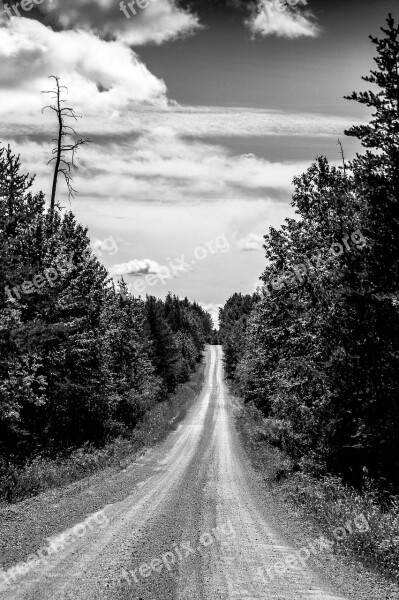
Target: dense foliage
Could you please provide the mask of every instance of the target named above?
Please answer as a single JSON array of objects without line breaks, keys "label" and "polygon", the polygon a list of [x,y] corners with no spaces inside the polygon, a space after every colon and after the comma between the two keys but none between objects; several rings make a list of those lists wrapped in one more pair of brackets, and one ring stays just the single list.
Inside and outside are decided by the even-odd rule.
[{"label": "dense foliage", "polygon": [[228,299],[224,307],[220,311],[220,318],[225,364],[225,369],[228,377],[233,380],[237,366],[242,358],[245,350],[245,334],[247,326],[248,316],[250,315],[255,303],[259,298],[259,294],[247,295],[243,295],[239,293],[235,293],[232,297]]},{"label": "dense foliage", "polygon": [[191,303],[186,297],[183,301],[169,293],[164,301],[148,296],[145,305],[149,336],[152,341],[152,348],[151,355],[157,376],[161,377],[168,391],[173,391],[177,384],[187,380],[191,372],[195,370],[197,363],[201,360],[204,344],[210,342],[213,324],[210,315],[203,310],[197,303]]},{"label": "dense foliage", "polygon": [[220,334],[225,348],[227,373],[235,380],[246,401],[251,401],[262,410],[274,432],[274,439],[302,463],[312,462],[341,474],[354,483],[360,483],[365,468],[385,486],[399,487],[399,72],[399,30],[390,15],[382,39],[371,38],[377,49],[377,69],[363,79],[375,85],[375,90],[348,97],[374,109],[371,124],[352,127],[346,134],[358,138],[367,151],[341,168],[332,167],[324,157],[320,158],[302,175],[294,179],[295,189],[292,202],[298,218],[287,219],[279,230],[271,228],[265,238],[267,265],[261,278],[263,283],[258,301],[254,303],[249,317],[251,298],[234,295],[221,312]]},{"label": "dense foliage", "polygon": [[119,436],[127,437],[146,412],[173,391],[178,383],[186,381],[200,360],[205,343],[212,335],[212,318],[197,304],[168,295],[165,301],[148,298],[145,302],[129,295],[123,282],[119,291],[110,280],[106,271],[92,252],[86,230],[78,223],[71,212],[56,211],[51,226],[43,194],[32,194],[32,179],[21,174],[19,161],[9,149],[2,148],[0,152],[0,468],[10,462],[22,462],[40,453],[50,455],[69,451],[86,443],[100,445]]}]

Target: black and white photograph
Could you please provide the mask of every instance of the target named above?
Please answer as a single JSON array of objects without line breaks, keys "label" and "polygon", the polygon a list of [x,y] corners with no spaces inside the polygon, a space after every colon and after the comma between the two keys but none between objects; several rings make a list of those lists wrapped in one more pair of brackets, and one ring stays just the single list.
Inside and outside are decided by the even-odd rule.
[{"label": "black and white photograph", "polygon": [[399,1],[393,0],[0,0],[0,600],[399,600]]}]

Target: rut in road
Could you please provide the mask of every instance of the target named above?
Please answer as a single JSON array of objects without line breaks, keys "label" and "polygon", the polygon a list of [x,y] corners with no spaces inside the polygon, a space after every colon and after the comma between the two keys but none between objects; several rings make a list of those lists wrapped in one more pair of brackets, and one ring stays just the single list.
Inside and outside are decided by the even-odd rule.
[{"label": "rut in road", "polygon": [[221,346],[209,346],[206,353],[206,377],[203,391],[183,422],[166,441],[151,451],[138,463],[133,463],[127,472],[115,474],[111,484],[127,490],[124,499],[104,507],[109,523],[106,528],[95,528],[63,552],[49,556],[47,567],[35,569],[20,577],[12,589],[4,589],[1,596],[6,600],[113,600],[117,599],[154,600],[278,599],[283,600],[344,600],[342,596],[333,593],[325,583],[302,562],[297,561],[285,572],[278,574],[274,567],[298,550],[291,547],[280,538],[267,515],[234,427],[234,404],[224,383]]}]

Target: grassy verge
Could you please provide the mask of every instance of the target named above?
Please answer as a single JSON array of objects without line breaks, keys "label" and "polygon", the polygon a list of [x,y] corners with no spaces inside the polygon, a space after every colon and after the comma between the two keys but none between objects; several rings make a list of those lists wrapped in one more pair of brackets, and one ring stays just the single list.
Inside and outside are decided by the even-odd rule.
[{"label": "grassy verge", "polygon": [[384,509],[378,501],[377,494],[370,483],[362,493],[344,485],[338,477],[328,475],[316,477],[305,468],[299,471],[287,454],[272,445],[273,437],[271,424],[254,406],[244,406],[238,415],[237,426],[246,451],[255,469],[276,498],[295,510],[305,522],[310,522],[322,534],[329,538],[333,530],[357,519],[364,525],[358,530],[354,529],[341,540],[334,543],[335,551],[360,559],[364,564],[399,582],[399,498],[391,498],[390,507]]},{"label": "grassy verge", "polygon": [[164,402],[157,404],[148,412],[129,438],[118,438],[100,449],[84,447],[77,450],[67,457],[53,459],[38,457],[31,461],[21,468],[8,468],[6,472],[0,474],[0,504],[14,503],[36,495],[41,492],[85,478],[102,469],[109,467],[124,469],[129,463],[134,454],[163,440],[177,425],[184,417],[192,403],[198,395],[203,387],[205,368],[206,363],[202,362],[189,381],[179,386],[175,393]]}]

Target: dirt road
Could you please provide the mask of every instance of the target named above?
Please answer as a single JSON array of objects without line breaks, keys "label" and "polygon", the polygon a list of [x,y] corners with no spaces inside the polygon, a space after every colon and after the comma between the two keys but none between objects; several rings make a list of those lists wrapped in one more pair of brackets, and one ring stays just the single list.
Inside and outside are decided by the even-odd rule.
[{"label": "dirt road", "polygon": [[[55,533],[42,535],[43,559],[40,563],[32,557],[29,570],[16,576],[12,587],[3,586],[0,595],[6,600],[106,600],[110,599],[163,600],[174,599],[211,600],[222,599],[343,600],[344,596],[333,591],[327,574],[318,575],[307,566],[307,549],[291,547],[273,525],[273,516],[267,512],[255,477],[243,452],[233,425],[234,403],[229,397],[224,383],[220,347],[212,346],[207,349],[206,379],[202,393],[177,430],[160,445],[144,455],[123,472],[96,477],[88,489],[75,488],[67,497],[48,494],[44,500],[54,513],[65,511],[74,503],[96,502],[90,505],[103,512],[85,522],[64,548],[57,547]],[[27,512],[39,516],[42,499],[27,502]],[[28,553],[32,556],[32,541],[28,550],[21,549],[19,560],[25,560]]]}]

